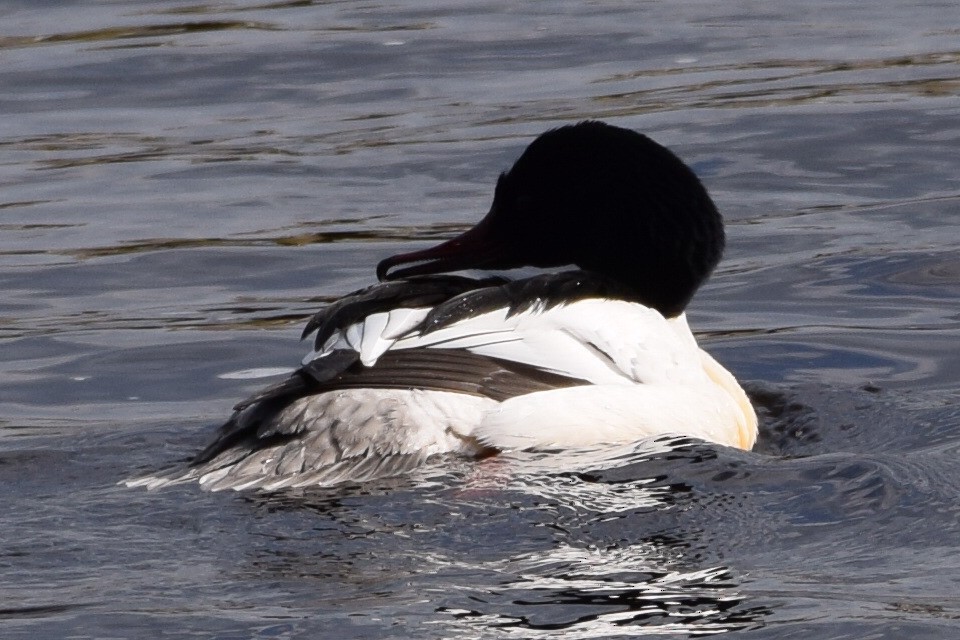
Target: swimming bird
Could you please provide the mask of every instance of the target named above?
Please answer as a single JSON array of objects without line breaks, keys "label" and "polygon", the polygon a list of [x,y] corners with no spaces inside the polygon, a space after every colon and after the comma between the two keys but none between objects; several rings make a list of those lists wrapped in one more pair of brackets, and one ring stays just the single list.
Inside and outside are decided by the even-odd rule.
[{"label": "swimming bird", "polygon": [[[505,450],[547,450],[632,442],[662,434],[678,434],[749,450],[757,437],[757,418],[748,398],[732,374],[698,346],[683,310],[719,261],[726,241],[721,216],[696,174],[675,155],[643,134],[597,121],[586,121],[547,131],[534,140],[509,170],[498,177],[490,210],[472,229],[435,247],[385,258],[375,269],[379,283],[352,293],[325,307],[308,321],[302,337],[313,336],[314,348],[291,377],[241,402],[213,440],[184,470],[131,482],[151,487],[192,480],[209,489],[275,489],[323,485],[400,474],[441,453],[481,457]],[[505,271],[534,266],[542,272],[526,277],[457,275],[461,270]]]}]

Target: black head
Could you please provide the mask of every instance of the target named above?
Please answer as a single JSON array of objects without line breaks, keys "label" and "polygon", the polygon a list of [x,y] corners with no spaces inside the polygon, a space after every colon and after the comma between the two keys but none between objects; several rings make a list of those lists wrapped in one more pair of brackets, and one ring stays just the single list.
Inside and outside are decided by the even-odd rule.
[{"label": "black head", "polygon": [[[591,120],[545,132],[531,143],[511,169],[499,177],[491,210],[473,229],[432,249],[394,256],[378,264],[378,278],[387,279],[468,269],[508,269],[526,266],[547,267],[574,265],[624,284],[631,293],[630,298],[654,308],[669,317],[681,313],[701,283],[709,276],[721,257],[725,240],[721,216],[695,174],[670,151],[637,132]],[[413,262],[420,263],[388,273],[395,266]]]}]

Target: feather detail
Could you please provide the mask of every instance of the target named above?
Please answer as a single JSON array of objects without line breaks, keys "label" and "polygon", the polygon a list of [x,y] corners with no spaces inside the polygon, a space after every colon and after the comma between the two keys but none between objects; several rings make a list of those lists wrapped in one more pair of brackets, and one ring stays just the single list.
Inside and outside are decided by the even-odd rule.
[{"label": "feather detail", "polygon": [[378,358],[392,346],[394,341],[382,338],[389,319],[389,313],[379,312],[366,317],[362,324],[362,336],[359,348],[361,362],[368,367],[373,366]]}]

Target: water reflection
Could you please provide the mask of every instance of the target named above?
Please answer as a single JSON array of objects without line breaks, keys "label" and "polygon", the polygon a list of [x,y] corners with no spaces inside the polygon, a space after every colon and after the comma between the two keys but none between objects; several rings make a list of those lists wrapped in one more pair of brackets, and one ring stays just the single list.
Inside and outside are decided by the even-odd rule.
[{"label": "water reflection", "polygon": [[[246,498],[263,510],[301,520],[305,511],[316,514],[313,530],[352,538],[355,556],[336,559],[314,551],[301,558],[289,538],[277,541],[273,552],[257,554],[256,569],[316,578],[336,572],[339,583],[353,582],[362,575],[374,580],[389,565],[393,581],[405,581],[415,601],[432,604],[444,629],[473,638],[494,629],[510,637],[547,637],[562,631],[565,637],[585,638],[654,633],[708,634],[758,626],[770,611],[764,606],[752,604],[741,594],[738,572],[720,564],[709,565],[701,554],[704,523],[696,515],[683,517],[700,523],[680,534],[665,512],[699,510],[688,486],[666,475],[680,459],[691,465],[707,465],[715,477],[717,455],[709,448],[682,438],[658,438],[633,446],[544,454],[511,454],[481,462],[455,461],[451,470],[442,470],[449,458],[413,476],[340,491],[298,491]],[[406,599],[381,583],[380,595],[388,602]],[[416,504],[397,505],[398,497],[416,499]],[[375,518],[369,508],[371,500],[381,503]]]},{"label": "water reflection", "polygon": [[461,624],[451,626],[462,633],[483,635],[484,630],[499,629],[505,636],[526,638],[555,637],[560,631],[564,638],[586,638],[670,634],[707,635],[758,626],[770,610],[760,607],[749,609],[741,607],[744,598],[736,591],[736,582],[725,568],[666,572],[640,568],[649,563],[648,554],[659,556],[662,551],[652,543],[618,550],[586,550],[561,547],[543,556],[515,559],[510,570],[516,577],[500,584],[494,593],[471,594],[469,610],[442,606],[437,612],[449,614]]}]

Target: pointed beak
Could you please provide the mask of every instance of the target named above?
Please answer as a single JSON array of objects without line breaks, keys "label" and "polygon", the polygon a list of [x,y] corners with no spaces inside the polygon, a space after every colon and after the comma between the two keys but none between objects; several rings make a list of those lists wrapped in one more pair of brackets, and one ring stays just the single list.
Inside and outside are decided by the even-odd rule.
[{"label": "pointed beak", "polygon": [[[471,229],[456,237],[429,249],[396,255],[381,261],[377,267],[377,276],[379,280],[393,280],[413,276],[443,273],[471,269],[499,269],[510,268],[509,254],[491,231],[488,216]],[[414,265],[391,271],[394,267],[412,263],[419,263]]]}]

